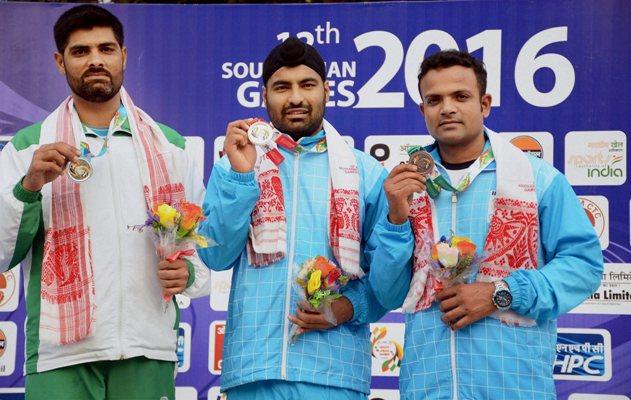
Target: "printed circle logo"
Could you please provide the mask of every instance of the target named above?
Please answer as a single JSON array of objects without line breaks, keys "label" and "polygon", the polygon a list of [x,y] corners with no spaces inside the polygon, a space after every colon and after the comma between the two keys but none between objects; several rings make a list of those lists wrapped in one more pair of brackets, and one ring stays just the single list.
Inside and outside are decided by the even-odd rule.
[{"label": "printed circle logo", "polygon": [[538,158],[543,159],[543,147],[539,141],[530,136],[525,135],[521,135],[513,138],[510,142],[524,152],[532,155]]},{"label": "printed circle logo", "polygon": [[388,328],[383,326],[374,328],[371,333],[372,355],[380,364],[380,372],[392,372],[400,366],[403,355],[403,348],[401,344],[393,340],[386,338]]},{"label": "printed circle logo", "polygon": [[7,339],[5,334],[0,328],[0,358],[3,356],[6,350]]},{"label": "printed circle logo", "polygon": [[12,298],[15,294],[16,290],[16,279],[14,274],[11,270],[0,275],[0,307],[1,307],[8,303]]},{"label": "printed circle logo", "polygon": [[588,199],[583,197],[579,197],[579,200],[590,222],[594,228],[599,238],[601,237],[604,232],[605,228],[605,219],[604,214],[600,207],[594,202]]}]

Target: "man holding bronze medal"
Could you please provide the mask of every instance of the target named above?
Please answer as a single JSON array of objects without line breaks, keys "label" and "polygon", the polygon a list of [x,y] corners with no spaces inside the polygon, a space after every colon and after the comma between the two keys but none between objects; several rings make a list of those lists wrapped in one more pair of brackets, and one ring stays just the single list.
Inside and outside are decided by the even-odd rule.
[{"label": "man holding bronze medal", "polygon": [[57,52],[55,58],[58,69],[66,78],[72,93],[45,121],[20,130],[0,154],[0,244],[0,271],[23,262],[26,292],[26,399],[71,399],[174,398],[174,371],[177,367],[176,347],[179,313],[176,302],[163,304],[163,295],[183,293],[195,297],[209,293],[209,272],[196,254],[173,262],[159,261],[154,244],[148,234],[132,230],[132,226],[143,225],[149,210],[162,203],[174,204],[186,199],[200,203],[204,193],[203,182],[197,178],[184,150],[185,139],[168,127],[156,123],[132,102],[122,85],[128,50],[123,45],[123,28],[119,20],[105,9],[90,4],[66,10],[56,22],[54,30]]},{"label": "man holding bronze medal", "polygon": [[[371,267],[378,262],[386,267],[409,263],[412,247],[412,235],[408,221],[396,225],[388,221],[386,196],[382,187],[387,172],[372,157],[351,147],[323,116],[329,93],[323,60],[313,47],[295,38],[289,38],[270,52],[263,65],[264,98],[271,123],[255,119],[239,120],[228,124],[224,146],[225,156],[213,167],[205,202],[206,220],[201,231],[219,242],[218,246],[200,251],[202,258],[215,270],[234,269],[224,344],[221,383],[229,399],[365,399],[370,390],[371,360],[368,323],[378,320],[387,310],[376,299],[368,283]],[[297,267],[318,255],[338,266],[351,279],[341,290],[341,296],[331,304],[332,320],[300,299],[294,290]],[[400,272],[404,280],[410,280],[409,268]],[[290,331],[297,333],[294,342]]]},{"label": "man holding bronze medal", "polygon": [[400,375],[401,399],[550,399],[556,397],[552,373],[556,352],[556,318],[579,304],[598,288],[604,262],[598,239],[571,187],[563,175],[543,160],[527,155],[483,124],[491,109],[491,96],[486,93],[486,71],[482,62],[463,52],[449,50],[436,53],[423,61],[418,78],[422,101],[420,109],[435,143],[425,148],[410,148],[411,162],[426,175],[426,192],[412,197],[406,218],[410,218],[415,238],[413,277],[408,285],[386,278],[386,274],[397,275],[397,270],[385,270],[378,264],[372,272],[383,279],[370,280],[381,302],[390,301],[391,294],[407,290],[405,300],[398,303],[406,314],[405,354]]}]

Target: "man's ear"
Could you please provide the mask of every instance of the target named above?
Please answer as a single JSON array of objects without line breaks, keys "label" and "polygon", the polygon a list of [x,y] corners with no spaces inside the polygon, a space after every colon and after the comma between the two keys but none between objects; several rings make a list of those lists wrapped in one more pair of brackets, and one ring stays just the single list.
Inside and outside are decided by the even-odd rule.
[{"label": "man's ear", "polygon": [[491,95],[487,93],[487,94],[483,95],[481,99],[481,110],[484,117],[485,118],[487,118],[490,114],[492,101],[492,97]]},{"label": "man's ear", "polygon": [[60,74],[65,75],[65,67],[62,54],[58,52],[55,52],[54,55],[55,64]]}]

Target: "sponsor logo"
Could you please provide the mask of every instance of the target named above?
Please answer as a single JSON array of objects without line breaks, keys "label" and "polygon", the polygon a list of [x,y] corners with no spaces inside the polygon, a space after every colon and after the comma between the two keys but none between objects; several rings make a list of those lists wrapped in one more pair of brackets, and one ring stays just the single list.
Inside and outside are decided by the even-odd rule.
[{"label": "sponsor logo", "polygon": [[0,321],[0,376],[8,376],[14,373],[15,367],[16,344],[17,338],[17,328],[16,324],[10,321]]},{"label": "sponsor logo", "polygon": [[611,355],[611,337],[609,331],[601,329],[558,328],[558,332],[556,348],[557,355],[554,364],[554,379],[560,380],[607,381],[611,379],[612,372]]},{"label": "sponsor logo", "polygon": [[222,354],[225,330],[225,321],[213,321],[209,328],[209,371],[215,375],[220,375],[222,366]]},{"label": "sponsor logo", "polygon": [[600,286],[594,293],[581,304],[572,310],[571,313],[608,314],[613,315],[631,315],[631,264],[627,263],[605,263]]},{"label": "sponsor logo", "polygon": [[607,198],[603,196],[578,196],[580,202],[590,222],[594,228],[599,238],[601,249],[606,249],[609,245],[609,204]]},{"label": "sponsor logo", "polygon": [[538,158],[543,159],[544,152],[543,147],[537,140],[530,136],[523,136],[515,137],[509,141],[525,153],[530,154]]},{"label": "sponsor logo", "polygon": [[19,301],[19,284],[20,268],[18,267],[4,273],[0,274],[0,311],[3,312],[16,311]]},{"label": "sponsor logo", "polygon": [[412,146],[427,146],[435,141],[430,135],[376,135],[367,137],[364,144],[364,150],[378,161],[389,171],[397,165],[409,162],[409,157],[407,150]]},{"label": "sponsor logo", "polygon": [[624,132],[618,131],[576,131],[567,133],[565,140],[565,174],[572,185],[622,185],[626,180],[626,136]]},{"label": "sponsor logo", "polygon": [[191,341],[191,326],[187,323],[181,322],[178,331],[176,352],[178,360],[178,372],[187,372],[190,367]]},{"label": "sponsor logo", "polygon": [[532,155],[538,158],[542,159],[551,164],[553,164],[553,152],[554,140],[552,134],[548,132],[501,132],[500,134],[525,153]]},{"label": "sponsor logo", "polygon": [[371,325],[371,342],[372,364],[372,375],[377,376],[398,376],[403,355],[404,324],[394,323],[377,323]]}]

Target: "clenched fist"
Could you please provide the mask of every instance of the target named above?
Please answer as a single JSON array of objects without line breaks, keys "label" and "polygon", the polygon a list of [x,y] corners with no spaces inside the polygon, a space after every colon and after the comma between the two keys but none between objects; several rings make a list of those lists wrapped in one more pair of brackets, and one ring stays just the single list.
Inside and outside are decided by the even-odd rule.
[{"label": "clenched fist", "polygon": [[393,169],[384,183],[384,187],[389,204],[389,211],[388,218],[391,223],[396,224],[403,224],[408,218],[410,213],[409,208],[413,193],[422,193],[426,188],[425,183],[426,179],[422,174],[418,172],[416,165],[408,164],[400,164]]},{"label": "clenched fist", "polygon": [[22,182],[22,186],[27,190],[34,192],[40,191],[44,185],[58,178],[64,171],[69,162],[75,162],[80,154],[79,150],[63,142],[58,142],[50,144],[43,145],[35,151],[28,171]]},{"label": "clenched fist", "polygon": [[243,173],[253,171],[256,160],[256,147],[248,140],[247,131],[249,127],[256,119],[248,119],[246,120],[239,120],[231,122],[227,125],[226,138],[224,144],[224,151],[228,157],[232,169],[237,172]]}]

